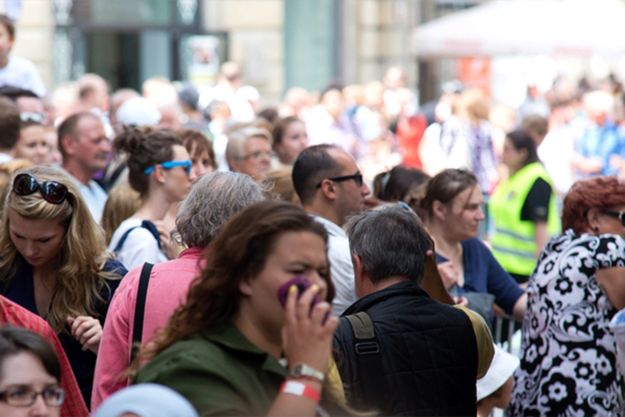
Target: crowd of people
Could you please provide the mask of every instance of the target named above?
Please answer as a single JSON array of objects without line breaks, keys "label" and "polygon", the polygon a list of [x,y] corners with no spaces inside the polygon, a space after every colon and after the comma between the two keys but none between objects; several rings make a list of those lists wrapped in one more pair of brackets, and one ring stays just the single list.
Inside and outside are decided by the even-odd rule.
[{"label": "crowd of people", "polygon": [[[608,322],[625,303],[625,149],[623,92],[614,78],[593,86],[558,79],[546,95],[531,87],[519,110],[490,105],[487,94],[454,81],[445,85],[440,98],[419,108],[400,68],[390,68],[382,81],[344,87],[333,84],[317,95],[298,87],[290,90],[278,107],[264,107],[257,90],[246,84],[238,64],[224,63],[216,86],[205,90],[159,78],[148,79],[140,92],[124,88],[110,94],[107,81],[91,73],[48,94],[42,88],[8,52],[16,35],[11,21],[0,17],[0,38],[8,41],[0,60],[0,416],[148,417],[227,415],[417,415],[488,416],[496,406],[512,416],[543,415],[619,416],[625,414],[625,383],[617,365],[617,344]],[[510,331],[519,330],[522,341],[517,356],[494,329],[503,319]]]}]

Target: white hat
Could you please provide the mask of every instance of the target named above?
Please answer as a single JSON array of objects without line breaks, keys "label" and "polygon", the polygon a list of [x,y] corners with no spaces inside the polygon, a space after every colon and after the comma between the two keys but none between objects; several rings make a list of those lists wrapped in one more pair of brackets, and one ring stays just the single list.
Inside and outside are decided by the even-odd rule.
[{"label": "white hat", "polygon": [[477,381],[477,401],[479,401],[493,393],[498,389],[509,379],[520,364],[520,359],[495,345],[495,349],[493,359],[486,375]]},{"label": "white hat", "polygon": [[140,417],[199,417],[190,402],[175,391],[165,386],[150,383],[148,384],[140,384],[125,388],[117,392],[104,401],[98,409],[93,415],[93,417],[118,417],[126,413],[133,413]]},{"label": "white hat", "polygon": [[156,126],[160,121],[162,116],[155,104],[143,97],[137,96],[126,100],[119,108],[116,113],[116,118],[117,122],[124,125],[147,126]]}]

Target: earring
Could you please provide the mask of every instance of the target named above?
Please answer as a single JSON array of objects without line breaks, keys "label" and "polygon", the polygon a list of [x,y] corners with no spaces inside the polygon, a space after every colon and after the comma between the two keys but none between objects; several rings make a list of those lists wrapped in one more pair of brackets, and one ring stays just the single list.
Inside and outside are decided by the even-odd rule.
[{"label": "earring", "polygon": [[599,228],[597,226],[593,226],[592,229],[592,230],[594,233],[598,233],[599,232]]}]

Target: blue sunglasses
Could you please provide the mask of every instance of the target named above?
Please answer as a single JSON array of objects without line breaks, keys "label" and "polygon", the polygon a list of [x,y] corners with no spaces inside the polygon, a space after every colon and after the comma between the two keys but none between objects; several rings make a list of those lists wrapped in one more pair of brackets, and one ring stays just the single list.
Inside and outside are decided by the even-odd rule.
[{"label": "blue sunglasses", "polygon": [[192,166],[192,162],[189,160],[182,161],[168,161],[157,164],[149,167],[144,170],[144,174],[149,175],[154,171],[157,165],[159,165],[168,170],[178,167],[183,167],[188,175],[190,175]]}]

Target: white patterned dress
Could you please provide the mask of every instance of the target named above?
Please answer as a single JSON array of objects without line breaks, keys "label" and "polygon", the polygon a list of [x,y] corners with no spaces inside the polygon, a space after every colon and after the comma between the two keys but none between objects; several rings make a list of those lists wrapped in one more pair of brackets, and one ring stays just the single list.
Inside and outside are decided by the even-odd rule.
[{"label": "white patterned dress", "polygon": [[537,267],[530,279],[527,291],[528,302],[523,324],[523,339],[521,349],[521,366],[514,374],[514,389],[509,410],[512,416],[625,416],[623,392],[624,384],[616,365],[616,345],[614,337],[609,328],[609,321],[616,311],[599,285],[595,276],[597,269],[619,266],[625,266],[625,239],[615,235],[577,235],[570,229],[561,235],[552,239],[546,246],[539,259]]}]

